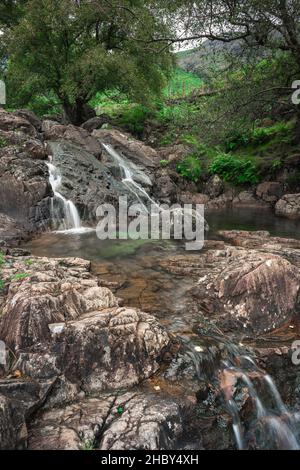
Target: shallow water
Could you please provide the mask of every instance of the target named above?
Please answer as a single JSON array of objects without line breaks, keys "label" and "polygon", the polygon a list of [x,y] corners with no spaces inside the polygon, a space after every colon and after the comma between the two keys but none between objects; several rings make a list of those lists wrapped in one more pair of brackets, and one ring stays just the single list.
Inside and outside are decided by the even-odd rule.
[{"label": "shallow water", "polygon": [[[139,308],[156,316],[162,324],[166,326],[170,332],[182,338],[186,347],[195,363],[196,370],[202,371],[207,361],[215,369],[214,352],[215,346],[225,340],[211,335],[196,334],[197,330],[193,316],[185,306],[186,291],[195,284],[195,278],[178,276],[165,271],[160,264],[162,260],[176,254],[187,255],[195,254],[195,252],[186,252],[184,242],[168,241],[128,240],[100,241],[94,231],[83,233],[46,233],[27,244],[26,248],[30,249],[35,256],[59,257],[79,257],[91,260],[93,272],[98,275],[101,282],[111,288],[117,297],[121,298],[125,305]],[[300,238],[300,222],[277,218],[268,210],[248,210],[244,209],[224,212],[205,214],[211,230],[205,235],[209,239],[217,239],[217,230],[268,230],[272,235],[293,238]],[[270,425],[273,433],[273,441],[280,437],[279,444],[282,448],[296,448],[296,444],[288,447],[281,436],[285,429],[276,415]],[[241,423],[237,417],[233,421],[233,429],[237,442],[237,448],[244,448]],[[241,355],[240,347],[235,345],[229,337],[227,348],[236,357]],[[284,407],[280,395],[274,392],[274,386],[272,381],[271,386],[276,403]],[[288,444],[295,438],[292,432]],[[268,434],[262,425],[263,436]],[[272,448],[273,443],[268,443],[266,448]],[[260,399],[256,396],[258,405]]]}]

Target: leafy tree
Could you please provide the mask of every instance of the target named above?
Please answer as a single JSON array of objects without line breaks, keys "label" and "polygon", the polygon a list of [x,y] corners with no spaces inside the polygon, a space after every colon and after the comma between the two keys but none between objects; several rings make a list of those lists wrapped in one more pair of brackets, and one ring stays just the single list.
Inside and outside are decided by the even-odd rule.
[{"label": "leafy tree", "polygon": [[24,15],[16,27],[12,29],[9,46],[10,58],[8,73],[8,79],[11,103],[18,105],[26,105],[34,96],[54,93],[62,105],[68,120],[75,124],[81,123],[85,118],[87,104],[97,92],[115,88],[131,97],[135,102],[148,103],[153,95],[159,95],[165,78],[172,64],[172,59],[168,49],[159,44],[149,44],[149,39],[155,36],[166,35],[166,27],[153,2],[137,0],[28,0]]}]

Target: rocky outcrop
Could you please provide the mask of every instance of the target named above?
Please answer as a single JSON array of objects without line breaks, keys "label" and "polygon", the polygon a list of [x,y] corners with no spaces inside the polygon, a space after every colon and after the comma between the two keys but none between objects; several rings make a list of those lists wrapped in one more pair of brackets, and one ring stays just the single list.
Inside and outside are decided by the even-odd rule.
[{"label": "rocky outcrop", "polygon": [[283,187],[282,183],[278,182],[274,181],[276,182],[264,182],[258,185],[256,189],[256,195],[265,202],[274,204],[275,203],[279,200],[283,193]]},{"label": "rocky outcrop", "polygon": [[0,396],[0,450],[9,450],[14,449],[18,450],[26,448],[27,438],[27,431],[24,414],[23,410],[15,403],[11,400],[1,395]]},{"label": "rocky outcrop", "polygon": [[82,128],[71,125],[66,126],[54,121],[47,120],[42,122],[42,129],[44,136],[45,140],[51,141],[64,140],[70,142],[78,147],[95,156],[100,157],[102,152],[101,147],[95,138],[92,137],[88,131]]},{"label": "rocky outcrop", "polygon": [[52,379],[62,374],[71,382],[90,392],[134,385],[152,374],[157,370],[162,352],[169,344],[169,336],[153,317],[138,310],[118,306],[118,302],[109,289],[98,286],[97,280],[89,273],[89,262],[75,259],[61,260],[36,259],[28,263],[21,256],[15,260],[8,257],[2,271],[2,278],[8,290],[6,300],[3,306],[0,327],[0,338],[13,350],[20,353],[16,367],[23,374],[40,380]]},{"label": "rocky outcrop", "polygon": [[256,336],[274,330],[292,320],[299,310],[299,299],[300,279],[299,270],[286,259],[272,253],[253,250],[227,248],[223,250],[210,250],[202,254],[161,262],[164,268],[173,273],[197,276],[198,282],[188,293],[194,298],[190,307],[204,315],[219,326],[224,331],[235,331]]},{"label": "rocky outcrop", "polygon": [[133,450],[138,449],[153,450],[170,449],[175,448],[176,441],[182,433],[182,417],[180,408],[177,403],[167,398],[157,400],[158,396],[154,393],[145,395],[140,392],[129,392],[124,394],[114,395],[104,395],[100,398],[85,398],[64,408],[58,408],[44,412],[31,424],[29,431],[28,449],[49,450],[53,449],[60,450],[78,450],[89,449],[112,450]]},{"label": "rocky outcrop", "polygon": [[[2,239],[7,242],[16,243],[20,240],[26,238],[28,234],[46,229],[50,224],[50,199],[52,192],[48,180],[48,170],[43,161],[47,156],[44,145],[32,123],[25,119],[24,113],[20,117],[17,113],[7,113],[2,110],[0,114],[0,136],[1,140],[0,151],[0,213],[2,213]],[[38,125],[32,117],[32,122]]]},{"label": "rocky outcrop", "polygon": [[17,131],[34,137],[37,135],[37,131],[33,125],[25,118],[13,113],[10,113],[0,108],[0,129],[4,131]]},{"label": "rocky outcrop", "polygon": [[115,129],[110,130],[103,129],[99,130],[93,130],[92,136],[99,140],[101,142],[112,145],[114,149],[122,154],[130,160],[136,164],[151,169],[155,168],[159,158],[157,152],[152,148],[146,145],[142,142],[134,139],[128,134],[126,134]]},{"label": "rocky outcrop", "polygon": [[300,194],[286,194],[278,201],[275,207],[275,211],[276,215],[289,218],[292,219],[299,219],[300,217]]}]

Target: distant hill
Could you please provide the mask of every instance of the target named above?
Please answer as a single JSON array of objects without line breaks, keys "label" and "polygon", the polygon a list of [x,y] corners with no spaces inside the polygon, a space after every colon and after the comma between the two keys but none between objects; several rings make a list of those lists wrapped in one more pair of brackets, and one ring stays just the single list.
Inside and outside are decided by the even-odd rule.
[{"label": "distant hill", "polygon": [[199,47],[184,51],[181,51],[176,54],[178,66],[184,70],[196,74],[204,80],[227,67],[231,61],[245,62],[249,56],[264,58],[268,53],[264,50],[256,48],[251,50],[245,50],[243,41],[235,41],[231,43],[225,43],[221,41],[215,41],[207,40]]}]

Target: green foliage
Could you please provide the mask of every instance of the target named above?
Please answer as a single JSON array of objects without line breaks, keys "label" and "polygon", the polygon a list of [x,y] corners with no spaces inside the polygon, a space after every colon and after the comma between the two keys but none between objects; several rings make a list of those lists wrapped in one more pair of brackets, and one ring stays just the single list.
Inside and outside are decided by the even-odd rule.
[{"label": "green foliage", "polygon": [[2,251],[0,251],[0,268],[2,267],[5,262],[5,257]]},{"label": "green foliage", "polygon": [[28,0],[23,18],[13,30],[8,52],[10,57],[7,76],[10,105],[22,106],[32,102],[35,96],[51,96],[52,92],[62,105],[66,114],[73,123],[78,124],[82,118],[84,107],[97,93],[115,89],[128,96],[132,101],[144,104],[150,102],[154,96],[160,96],[172,65],[173,60],[168,47],[164,48],[161,43],[151,45],[152,53],[147,46],[147,41],[157,34],[167,33],[165,24],[157,15],[157,10],[140,1],[124,0],[121,7],[115,3],[105,2],[74,2],[74,0]]},{"label": "green foliage", "polygon": [[193,73],[183,70],[177,67],[174,71],[168,84],[164,91],[165,96],[173,99],[177,97],[187,96],[202,86],[203,82],[198,76]]},{"label": "green foliage", "polygon": [[169,161],[164,159],[160,160],[160,165],[163,167],[165,167],[169,165]]},{"label": "green foliage", "polygon": [[190,181],[197,182],[198,182],[202,173],[202,166],[199,158],[197,154],[192,154],[187,156],[179,163],[178,163],[176,168],[178,173],[184,178]]},{"label": "green foliage", "polygon": [[141,136],[143,132],[144,128],[145,122],[150,113],[150,111],[145,107],[141,105],[134,105],[127,109],[119,120],[119,124],[127,128],[131,133]]},{"label": "green foliage", "polygon": [[221,177],[224,181],[232,184],[236,186],[242,185],[253,184],[258,183],[259,179],[259,175],[257,167],[253,161],[249,159],[241,159],[229,154],[219,154],[212,162],[209,169],[212,174],[216,174]]},{"label": "green foliage", "polygon": [[0,148],[2,148],[8,145],[8,144],[7,140],[1,137],[0,138]]},{"label": "green foliage", "polygon": [[1,279],[0,280],[0,292],[4,290],[5,286],[5,281]]},{"label": "green foliage", "polygon": [[246,131],[235,130],[230,133],[225,141],[225,151],[228,152],[234,151],[240,148],[249,146],[256,147],[261,145],[269,141],[275,137],[279,137],[282,142],[283,138],[288,139],[291,132],[292,127],[291,123],[279,122],[271,126],[265,127],[255,127],[254,129]]},{"label": "green foliage", "polygon": [[81,449],[85,451],[90,451],[95,450],[95,442],[92,440],[88,440],[84,441],[81,445]]},{"label": "green foliage", "polygon": [[28,278],[29,274],[27,273],[18,273],[11,277],[11,279],[12,282],[24,280],[24,279]]}]

